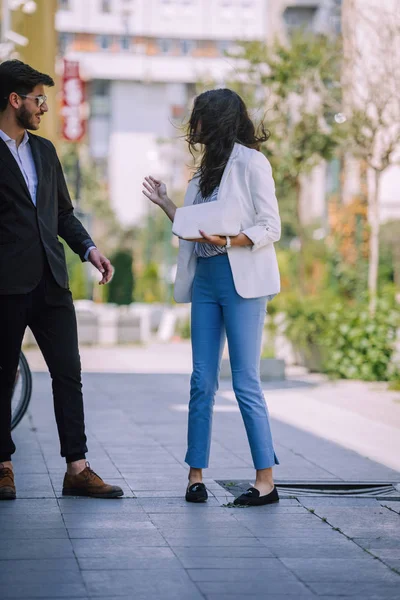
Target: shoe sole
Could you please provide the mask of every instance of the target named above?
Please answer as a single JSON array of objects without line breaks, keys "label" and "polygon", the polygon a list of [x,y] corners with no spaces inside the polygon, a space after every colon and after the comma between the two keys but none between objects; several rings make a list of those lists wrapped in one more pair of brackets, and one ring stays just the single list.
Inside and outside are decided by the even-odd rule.
[{"label": "shoe sole", "polygon": [[16,498],[16,493],[14,492],[3,492],[0,496],[0,501],[5,500],[15,500]]},{"label": "shoe sole", "polygon": [[276,500],[275,500],[267,502],[256,502],[238,503],[234,502],[234,505],[243,507],[246,506],[265,506],[277,503],[279,502],[279,499],[278,499]]},{"label": "shoe sole", "polygon": [[194,503],[203,503],[207,502],[208,498],[190,499],[189,499],[185,497],[185,499],[187,502]]},{"label": "shoe sole", "polygon": [[124,493],[122,490],[118,490],[104,494],[100,494],[84,492],[81,490],[76,490],[72,489],[64,490],[63,488],[62,493],[63,496],[86,497],[98,498],[107,499],[111,499],[118,498],[124,495]]}]

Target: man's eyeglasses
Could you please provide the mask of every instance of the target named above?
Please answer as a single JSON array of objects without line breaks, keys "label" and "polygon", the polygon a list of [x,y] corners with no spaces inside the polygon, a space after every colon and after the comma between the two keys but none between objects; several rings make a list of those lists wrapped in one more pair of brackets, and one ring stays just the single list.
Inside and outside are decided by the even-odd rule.
[{"label": "man's eyeglasses", "polygon": [[28,95],[18,94],[20,97],[33,99],[36,100],[36,103],[39,108],[45,103],[47,102],[48,97],[45,95],[40,95],[36,96]]}]

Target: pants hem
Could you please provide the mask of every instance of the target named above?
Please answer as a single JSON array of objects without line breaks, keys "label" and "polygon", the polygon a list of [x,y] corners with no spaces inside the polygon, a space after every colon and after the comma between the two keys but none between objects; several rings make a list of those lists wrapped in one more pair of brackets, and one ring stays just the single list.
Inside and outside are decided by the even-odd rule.
[{"label": "pants hem", "polygon": [[66,455],[65,458],[67,464],[81,460],[85,460],[86,458],[86,457],[85,453],[78,453],[76,454]]},{"label": "pants hem", "polygon": [[185,457],[185,462],[189,467],[197,469],[205,469],[209,467],[208,463],[204,463],[201,465],[200,466],[198,462],[196,465],[196,461],[192,461],[194,462],[194,464],[186,458]]},{"label": "pants hem", "polygon": [[[269,463],[265,465],[264,463],[259,464],[253,463],[256,470],[261,470],[269,468],[273,468],[275,466],[280,464],[280,463],[276,455],[277,454],[274,454],[274,458],[265,462]],[[272,459],[272,464],[271,462]]]},{"label": "pants hem", "polygon": [[7,462],[11,462],[12,460],[12,455],[10,454],[8,455],[0,455],[0,463]]}]

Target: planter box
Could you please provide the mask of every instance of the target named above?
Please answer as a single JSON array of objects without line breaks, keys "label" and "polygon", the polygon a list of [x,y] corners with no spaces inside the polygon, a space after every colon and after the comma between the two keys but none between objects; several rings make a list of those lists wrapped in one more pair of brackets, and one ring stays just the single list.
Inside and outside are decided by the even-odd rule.
[{"label": "planter box", "polygon": [[[260,371],[261,381],[267,382],[270,381],[281,381],[285,379],[285,361],[281,359],[270,358],[268,359],[261,359],[260,364]],[[225,379],[231,378],[231,371],[229,359],[223,359],[221,364],[220,378]]]},{"label": "planter box", "polygon": [[324,349],[314,344],[310,344],[305,348],[296,348],[295,346],[297,357],[297,363],[302,366],[303,366],[313,373],[321,373],[323,370],[323,355]]}]

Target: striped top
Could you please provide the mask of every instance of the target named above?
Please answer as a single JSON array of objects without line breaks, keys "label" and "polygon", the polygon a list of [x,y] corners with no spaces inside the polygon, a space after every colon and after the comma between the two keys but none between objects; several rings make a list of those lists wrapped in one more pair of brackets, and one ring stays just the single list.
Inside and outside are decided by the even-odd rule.
[{"label": "striped top", "polygon": [[[226,254],[227,250],[223,245],[222,247],[207,243],[201,243],[195,242],[195,254],[199,257],[206,258],[222,254]],[[194,201],[194,204],[200,204],[202,203],[216,201],[218,194],[219,186],[217,186],[209,196],[205,198],[202,195],[200,191],[198,193]]]}]

